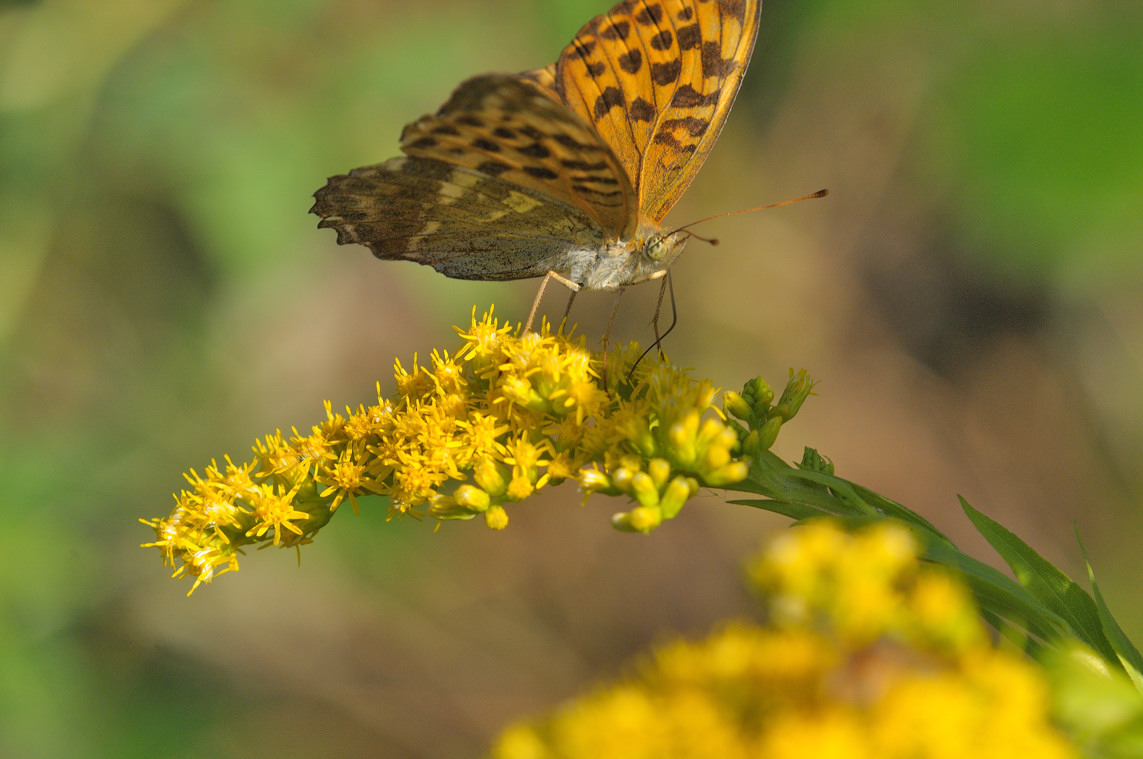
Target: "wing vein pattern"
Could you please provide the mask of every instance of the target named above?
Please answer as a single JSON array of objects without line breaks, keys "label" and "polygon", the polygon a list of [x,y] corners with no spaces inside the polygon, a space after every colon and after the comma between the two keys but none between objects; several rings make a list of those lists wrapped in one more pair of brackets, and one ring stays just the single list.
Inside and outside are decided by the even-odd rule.
[{"label": "wing vein pattern", "polygon": [[[632,180],[642,213],[656,225],[684,192],[711,148],[732,105],[755,42],[759,19],[759,3],[743,0],[627,0],[584,26],[550,72],[551,86],[566,104],[593,126],[618,157]],[[542,69],[527,75],[543,84],[550,73]]]}]

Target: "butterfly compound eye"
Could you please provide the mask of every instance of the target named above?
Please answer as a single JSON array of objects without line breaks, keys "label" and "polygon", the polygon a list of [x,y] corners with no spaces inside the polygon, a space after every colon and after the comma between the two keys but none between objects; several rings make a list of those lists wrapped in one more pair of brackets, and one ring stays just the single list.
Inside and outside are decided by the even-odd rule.
[{"label": "butterfly compound eye", "polygon": [[674,246],[668,243],[667,238],[661,235],[657,235],[648,239],[644,247],[644,252],[651,260],[660,261],[666,258]]}]

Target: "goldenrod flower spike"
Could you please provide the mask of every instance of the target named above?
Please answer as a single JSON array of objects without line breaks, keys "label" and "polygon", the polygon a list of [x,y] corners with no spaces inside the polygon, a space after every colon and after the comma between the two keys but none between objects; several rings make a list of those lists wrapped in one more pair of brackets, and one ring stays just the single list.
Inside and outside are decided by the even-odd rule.
[{"label": "goldenrod flower spike", "polygon": [[426,516],[439,520],[469,520],[481,515],[489,528],[502,530],[508,523],[508,505],[565,480],[576,479],[584,491],[627,496],[637,507],[612,518],[616,528],[645,533],[676,515],[701,486],[727,486],[745,479],[749,468],[740,440],[757,454],[761,427],[770,424],[769,442],[812,387],[807,378],[791,385],[778,406],[770,406],[774,394],[727,395],[727,408],[748,424],[731,423],[713,404],[717,391],[710,381],[694,379],[661,356],[650,356],[631,371],[641,352],[636,344],[617,345],[608,356],[608,388],[602,385],[603,356],[586,348],[584,339],[542,325],[538,332],[525,332],[517,325],[501,325],[490,311],[458,331],[462,345],[453,353],[433,350],[426,365],[415,356],[409,368],[395,361],[396,396],[388,400],[378,391],[377,404],[337,413],[325,402],[325,420],[304,433],[294,429],[287,440],[278,431],[255,443],[252,461],[244,465],[209,466],[204,476],[188,475],[192,490],[182,492],[170,517],[145,521],[156,533],[155,546],[179,576],[193,576],[196,585],[238,566],[238,555],[246,545],[299,546],[307,542],[347,500],[356,512],[364,495],[387,496],[389,516]]}]

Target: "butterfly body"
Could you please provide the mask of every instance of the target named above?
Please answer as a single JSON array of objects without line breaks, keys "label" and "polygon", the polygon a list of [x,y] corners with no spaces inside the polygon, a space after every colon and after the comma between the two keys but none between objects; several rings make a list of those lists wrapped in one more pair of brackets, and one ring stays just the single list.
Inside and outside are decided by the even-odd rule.
[{"label": "butterfly body", "polygon": [[656,228],[646,228],[637,233],[633,239],[616,241],[596,252],[593,260],[590,256],[592,251],[586,251],[587,266],[580,269],[573,267],[570,273],[553,269],[586,290],[614,290],[658,278],[664,275],[685,244],[687,235],[678,233],[665,235]]},{"label": "butterfly body", "polygon": [[331,178],[316,194],[312,212],[322,217],[319,226],[337,229],[339,243],[366,244],[380,259],[417,261],[455,279],[510,280],[555,274],[584,290],[614,290],[664,275],[690,235],[685,232],[664,233],[661,221],[695,175],[723,125],[753,47],[760,3],[755,0],[626,0],[587,24],[552,66],[518,75],[492,73],[465,80],[437,112],[407,125],[399,143],[404,156]]}]

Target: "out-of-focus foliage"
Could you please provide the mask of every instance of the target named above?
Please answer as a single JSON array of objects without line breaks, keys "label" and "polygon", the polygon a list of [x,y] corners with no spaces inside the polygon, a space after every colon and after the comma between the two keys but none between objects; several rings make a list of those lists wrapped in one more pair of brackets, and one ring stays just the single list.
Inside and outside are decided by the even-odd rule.
[{"label": "out-of-focus foliage", "polygon": [[[649,540],[616,534],[573,504],[516,515],[508,535],[383,524],[382,509],[366,510],[308,553],[302,574],[277,555],[249,563],[242,582],[187,600],[137,545],[150,537],[134,517],[161,511],[187,463],[244,452],[253,433],[308,421],[317,398],[353,405],[370,399],[391,358],[439,343],[449,326],[496,299],[506,317],[518,317],[534,286],[451,282],[420,266],[374,262],[364,249],[338,249],[305,210],[326,176],[392,156],[402,125],[437,106],[469,74],[544,65],[606,1],[186,0],[48,0],[0,5],[0,546],[0,754],[15,756],[475,755],[509,719],[563,699],[666,629],[697,633],[749,606],[736,583],[739,560],[765,527],[751,510],[692,508]],[[837,0],[810,5],[766,0],[760,44],[720,143],[672,218],[680,222],[830,187],[830,199],[707,225],[721,247],[692,246],[674,268],[682,325],[666,346],[673,358],[728,386],[798,364],[823,380],[820,400],[788,442],[790,459],[807,443],[834,459],[842,476],[914,505],[943,528],[960,521],[956,491],[1063,564],[1075,556],[1071,521],[1077,517],[1102,589],[1136,641],[1143,622],[1133,598],[1143,472],[1143,304],[1141,278],[1143,7],[1138,2],[922,4]],[[654,288],[635,288],[624,305],[616,332],[648,342]],[[608,296],[581,298],[573,314],[589,336],[602,332]]]}]

